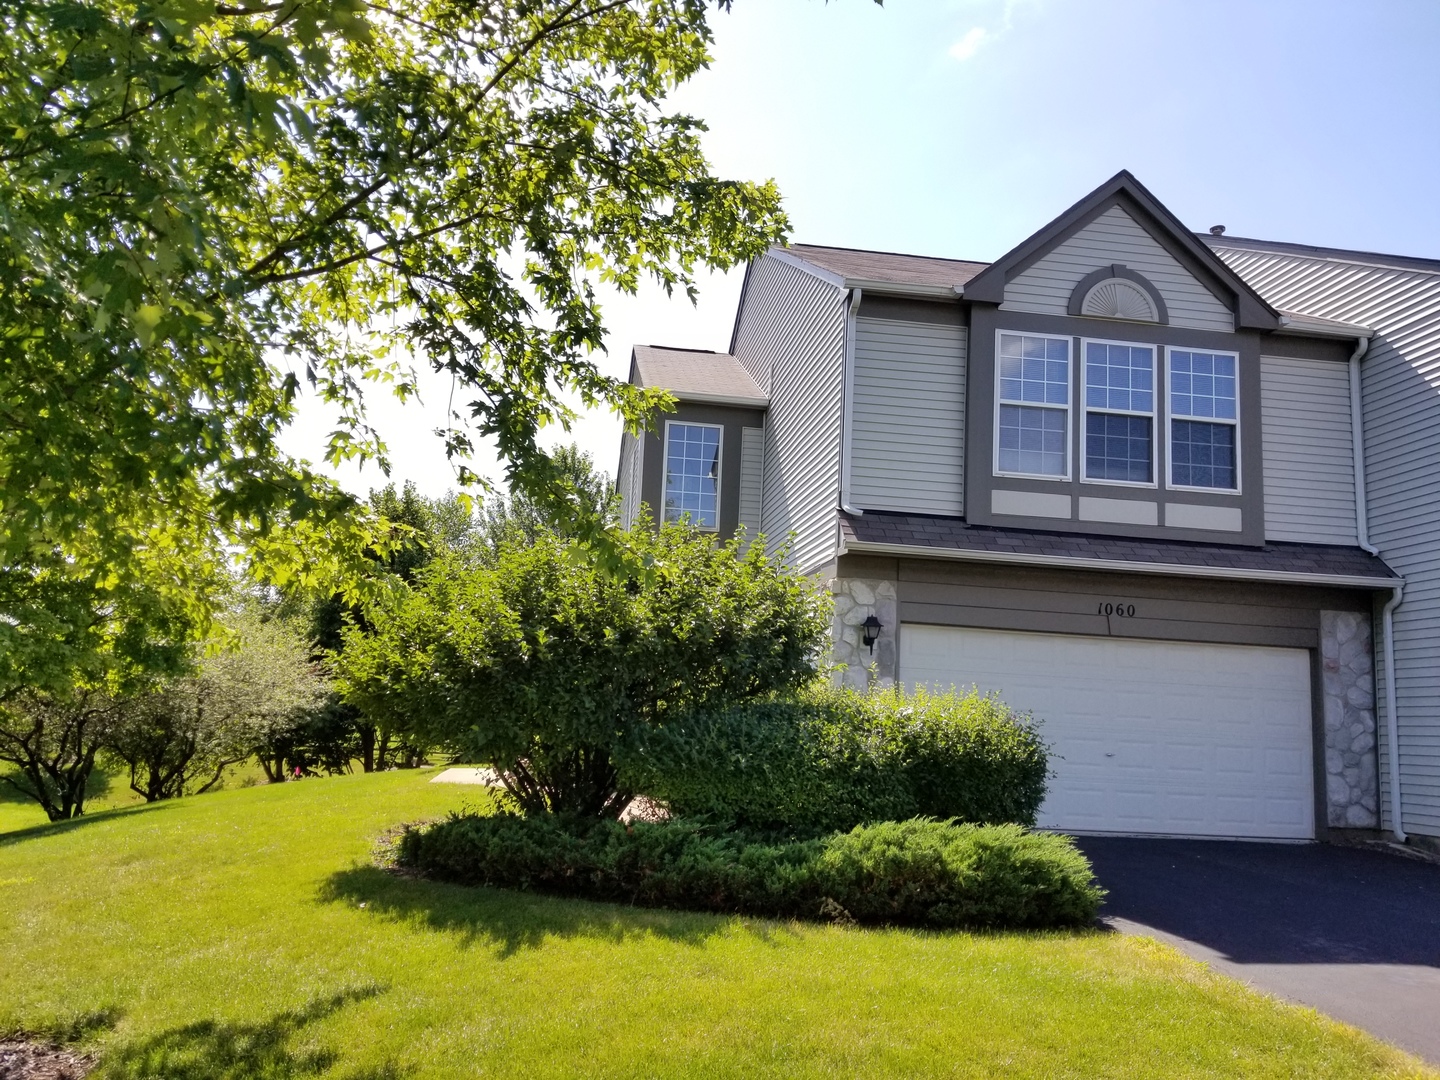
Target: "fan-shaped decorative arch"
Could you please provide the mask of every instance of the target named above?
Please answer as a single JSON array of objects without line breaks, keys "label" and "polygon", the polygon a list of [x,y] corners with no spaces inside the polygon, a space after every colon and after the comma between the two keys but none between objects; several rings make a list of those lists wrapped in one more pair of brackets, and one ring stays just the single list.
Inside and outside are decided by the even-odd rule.
[{"label": "fan-shaped decorative arch", "polygon": [[1116,264],[1094,271],[1079,282],[1072,293],[1068,307],[1070,315],[1169,324],[1168,312],[1161,294],[1147,278],[1121,264]]},{"label": "fan-shaped decorative arch", "polygon": [[1152,322],[1158,321],[1154,305],[1147,294],[1137,286],[1124,280],[1112,278],[1104,281],[1090,289],[1081,304],[1081,313],[1090,316]]}]

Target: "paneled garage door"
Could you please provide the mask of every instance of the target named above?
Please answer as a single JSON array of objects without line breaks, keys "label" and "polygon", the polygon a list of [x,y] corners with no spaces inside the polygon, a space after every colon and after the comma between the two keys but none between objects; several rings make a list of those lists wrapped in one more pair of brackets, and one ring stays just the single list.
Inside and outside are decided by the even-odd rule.
[{"label": "paneled garage door", "polygon": [[901,675],[906,685],[969,686],[998,691],[1011,707],[1033,712],[1056,755],[1050,791],[1039,818],[1042,826],[1080,832],[1282,838],[1313,837],[1313,793],[1309,656],[1305,650],[1009,632],[906,624],[901,629]]}]

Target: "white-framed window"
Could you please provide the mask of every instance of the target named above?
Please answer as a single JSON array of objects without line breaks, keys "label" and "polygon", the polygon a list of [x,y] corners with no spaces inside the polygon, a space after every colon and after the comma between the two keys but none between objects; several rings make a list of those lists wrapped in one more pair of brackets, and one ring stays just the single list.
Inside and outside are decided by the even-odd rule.
[{"label": "white-framed window", "polygon": [[1170,487],[1235,492],[1240,491],[1238,391],[1238,354],[1202,350],[1167,348],[1167,362]]},{"label": "white-framed window", "polygon": [[705,531],[718,530],[720,475],[723,429],[720,425],[666,421],[663,519],[667,522],[687,520],[691,524]]},{"label": "white-framed window", "polygon": [[1070,367],[1071,338],[1060,336],[997,331],[995,473],[999,475],[1028,476],[1049,479],[1069,479],[1071,378]]},{"label": "white-framed window", "polygon": [[1084,481],[1155,487],[1156,347],[1151,345],[1088,339],[1082,341],[1084,422],[1082,452]]}]

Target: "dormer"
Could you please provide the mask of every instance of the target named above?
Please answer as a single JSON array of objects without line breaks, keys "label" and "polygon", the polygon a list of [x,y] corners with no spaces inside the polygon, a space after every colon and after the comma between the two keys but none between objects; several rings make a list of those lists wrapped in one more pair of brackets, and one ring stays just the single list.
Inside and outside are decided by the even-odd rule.
[{"label": "dormer", "polygon": [[1281,317],[1129,175],[1123,171],[964,285],[970,329],[966,520],[971,524],[1255,544],[1264,543],[1260,355],[1261,334],[1281,328]]}]

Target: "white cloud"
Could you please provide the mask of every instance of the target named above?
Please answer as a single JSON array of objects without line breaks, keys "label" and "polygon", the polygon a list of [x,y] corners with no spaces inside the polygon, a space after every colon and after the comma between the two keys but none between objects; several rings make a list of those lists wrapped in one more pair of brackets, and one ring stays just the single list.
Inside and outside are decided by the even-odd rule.
[{"label": "white cloud", "polygon": [[983,27],[974,27],[967,32],[949,48],[948,53],[952,58],[963,62],[974,56],[988,36],[988,31]]}]

